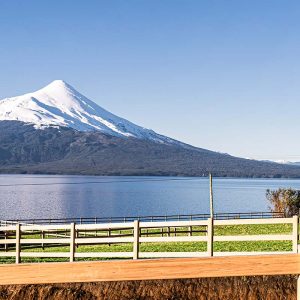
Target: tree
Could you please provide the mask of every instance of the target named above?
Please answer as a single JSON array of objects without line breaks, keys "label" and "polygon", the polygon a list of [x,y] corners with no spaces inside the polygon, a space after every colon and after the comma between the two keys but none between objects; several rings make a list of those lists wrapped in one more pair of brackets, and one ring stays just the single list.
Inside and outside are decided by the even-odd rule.
[{"label": "tree", "polygon": [[294,190],[290,188],[286,189],[284,188],[280,188],[277,190],[269,190],[269,188],[266,192],[266,197],[270,204],[269,210],[270,208],[271,212],[283,212],[285,217],[290,217],[294,215],[299,215],[300,205],[300,191],[298,190]]}]

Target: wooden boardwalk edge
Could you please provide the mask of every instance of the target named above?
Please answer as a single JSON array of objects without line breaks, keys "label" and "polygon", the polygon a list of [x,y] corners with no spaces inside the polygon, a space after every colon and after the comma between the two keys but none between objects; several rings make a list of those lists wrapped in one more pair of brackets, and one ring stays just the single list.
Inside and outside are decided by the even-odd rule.
[{"label": "wooden boardwalk edge", "polygon": [[300,255],[296,254],[288,254],[286,255],[238,256],[230,257],[187,258],[165,259],[133,260],[104,261],[90,262],[58,263],[43,263],[11,265],[0,265],[0,285],[17,284],[34,284],[57,283],[84,282],[113,281],[140,280],[175,279],[210,277],[243,276],[270,275],[277,275],[300,274]]}]

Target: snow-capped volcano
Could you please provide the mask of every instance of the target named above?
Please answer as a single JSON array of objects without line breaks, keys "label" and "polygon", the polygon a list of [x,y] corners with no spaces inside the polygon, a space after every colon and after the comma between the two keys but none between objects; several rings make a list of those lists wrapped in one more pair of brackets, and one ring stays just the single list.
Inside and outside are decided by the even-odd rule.
[{"label": "snow-capped volcano", "polygon": [[56,80],[38,91],[11,98],[0,100],[0,121],[7,120],[21,121],[27,123],[34,124],[36,128],[42,128],[52,126],[58,126],[69,127],[81,131],[85,131],[98,130],[105,133],[116,136],[141,138],[161,142],[175,143],[175,141],[167,137],[158,134],[153,131],[134,124],[107,111],[75,90],[72,86],[61,80]]}]

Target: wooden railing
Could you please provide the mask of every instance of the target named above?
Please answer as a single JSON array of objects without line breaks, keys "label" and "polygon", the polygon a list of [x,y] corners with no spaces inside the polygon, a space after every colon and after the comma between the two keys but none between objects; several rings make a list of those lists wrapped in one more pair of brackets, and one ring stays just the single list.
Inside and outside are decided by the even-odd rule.
[{"label": "wooden railing", "polygon": [[[210,218],[206,220],[176,221],[142,222],[136,219],[132,222],[97,224],[77,224],[73,223],[69,224],[51,225],[14,224],[0,227],[0,257],[15,257],[15,262],[20,263],[22,257],[28,257],[67,258],[72,262],[78,258],[131,258],[135,259],[142,258],[173,257],[192,257],[238,255],[274,254],[287,253],[298,253],[298,216],[289,218],[247,219],[221,220],[214,220]],[[213,248],[215,242],[223,242],[226,241],[292,241],[292,251],[278,252],[279,251],[259,252],[215,252]],[[292,224],[292,233],[286,234],[244,235],[214,235],[214,229],[218,226],[233,225],[252,225],[255,224]],[[140,251],[140,244],[145,243],[167,243],[170,242],[206,242],[206,251],[188,252],[144,252]],[[128,252],[79,252],[77,248],[83,245],[124,244],[132,244],[132,251]],[[60,246],[68,246],[69,252],[47,252],[41,251],[39,252],[27,251],[31,249],[50,248]]]},{"label": "wooden railing", "polygon": [[[0,226],[3,226],[17,223],[26,224],[41,224],[45,225],[58,224],[68,224],[72,223],[81,224],[88,224],[111,223],[120,223],[133,222],[134,220],[138,220],[142,222],[175,221],[183,221],[202,220],[206,220],[210,218],[210,214],[200,213],[202,214],[183,214],[165,215],[137,216],[115,217],[90,217],[68,218],[56,218],[34,219],[20,219],[0,220]],[[214,214],[214,219],[217,220],[243,219],[278,218],[284,218],[285,216],[283,212],[272,212],[268,211],[266,212],[247,212],[241,213],[237,212],[233,213],[223,212]]]}]

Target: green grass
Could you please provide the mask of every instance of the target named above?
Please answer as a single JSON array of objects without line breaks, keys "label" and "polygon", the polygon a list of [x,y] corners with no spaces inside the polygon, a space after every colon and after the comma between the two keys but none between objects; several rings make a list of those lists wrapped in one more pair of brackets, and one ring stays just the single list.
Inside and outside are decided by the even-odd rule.
[{"label": "green grass", "polygon": [[258,224],[253,224],[255,225],[232,225],[220,226],[216,226],[214,233],[216,235],[257,235],[262,234],[260,235],[271,234],[288,234],[292,232],[292,224],[266,224],[262,225]]},{"label": "green grass", "polygon": [[[214,242],[214,251],[219,252],[234,252],[257,251],[292,251],[292,241],[260,241],[240,242]],[[245,225],[223,226],[216,226],[214,232],[215,235],[243,235],[276,234],[290,234],[292,230],[291,224],[269,224],[267,225]],[[170,242],[168,243],[140,243],[140,252],[206,252],[206,242]],[[132,244],[114,244],[110,245],[82,245],[76,249],[76,252],[132,252]],[[56,247],[46,248],[43,251],[41,248],[21,250],[23,251],[38,252],[69,252],[69,246]],[[22,262],[68,261],[68,258],[22,258]],[[14,258],[0,257],[0,263],[14,263]],[[148,230],[149,236],[162,236],[160,235],[154,235],[159,231],[156,229]],[[40,235],[34,234],[26,235],[21,238],[40,238]],[[179,228],[176,234],[177,236],[188,235],[185,233],[180,233],[180,231],[187,230],[187,228]],[[89,258],[85,259],[77,259],[80,260],[99,260],[100,258],[94,259]],[[111,231],[111,234],[118,234],[120,231]],[[206,233],[200,232],[192,235],[203,235]],[[123,230],[122,233],[130,233],[130,230]],[[199,230],[203,229],[203,227],[192,227]],[[170,236],[174,236],[174,232],[172,232]],[[168,235],[165,230],[164,236]]]}]

